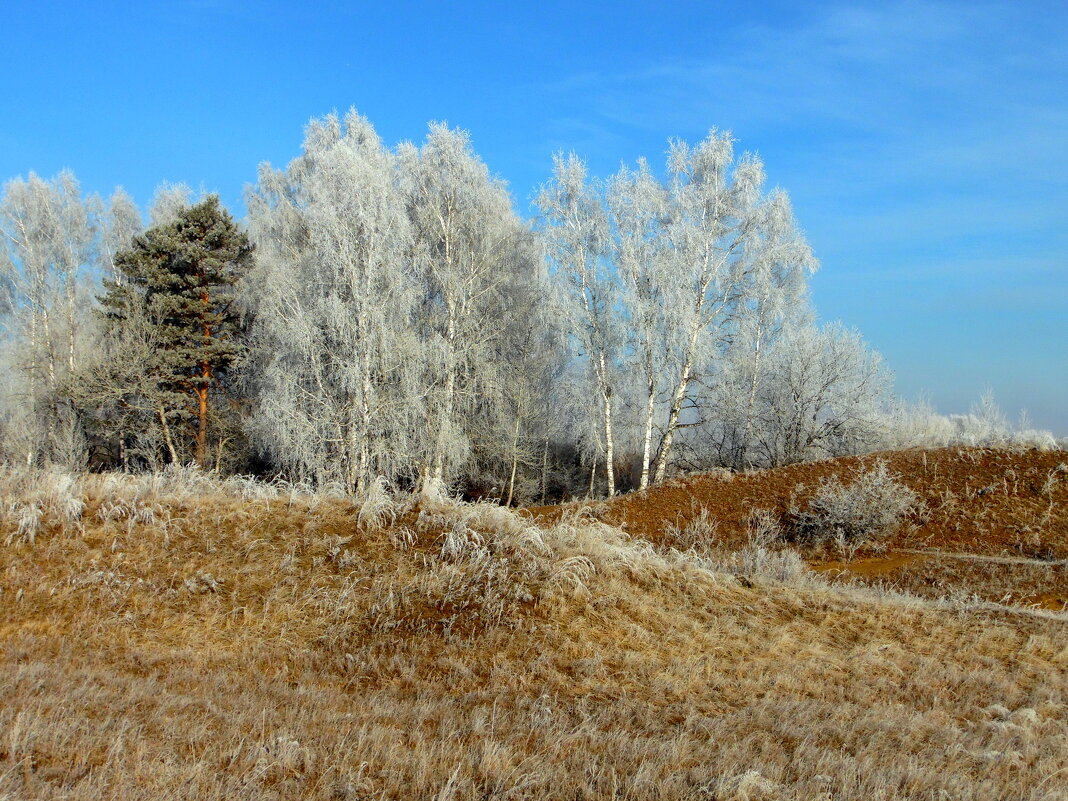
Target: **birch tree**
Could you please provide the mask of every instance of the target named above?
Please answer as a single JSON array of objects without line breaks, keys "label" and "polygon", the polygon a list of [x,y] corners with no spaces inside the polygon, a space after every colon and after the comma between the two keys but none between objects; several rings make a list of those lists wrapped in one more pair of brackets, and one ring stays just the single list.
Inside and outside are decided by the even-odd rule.
[{"label": "birch tree", "polygon": [[614,259],[618,272],[629,331],[629,373],[637,373],[641,380],[640,448],[641,452],[639,489],[644,490],[649,484],[653,441],[658,402],[668,375],[672,338],[677,329],[675,312],[680,302],[676,277],[672,271],[673,255],[667,246],[664,227],[667,220],[668,198],[663,186],[651,173],[647,163],[642,159],[635,171],[624,168],[609,180],[607,198],[613,230]]},{"label": "birch tree", "polygon": [[[504,393],[503,403],[507,452],[506,463],[507,471],[502,502],[508,506],[521,497],[527,499],[541,495],[547,478],[550,438],[561,430],[553,402],[556,385],[566,367],[567,354],[563,328],[559,319],[559,294],[549,282],[544,266],[544,258],[532,237],[528,237],[518,256],[526,263],[519,279],[508,286],[504,299],[509,319],[501,331],[500,359]],[[533,480],[525,487],[527,477]]]},{"label": "birch tree", "polygon": [[767,354],[788,324],[797,327],[805,324],[811,312],[807,294],[807,278],[818,266],[807,242],[797,226],[788,196],[781,190],[774,190],[762,203],[757,213],[758,222],[748,243],[745,257],[749,264],[743,301],[737,315],[725,355],[721,386],[715,387],[719,402],[715,409],[724,443],[724,463],[737,470],[748,466],[754,443],[757,395],[766,371]]},{"label": "birch tree", "polygon": [[768,467],[807,459],[861,452],[878,443],[881,430],[880,422],[889,396],[891,377],[879,354],[867,347],[858,333],[836,324],[819,329],[811,325],[790,326],[768,352],[767,374],[757,398],[757,444]]},{"label": "birch tree", "polygon": [[90,199],[90,208],[93,216],[97,237],[97,263],[102,277],[115,281],[121,281],[121,273],[115,268],[115,257],[121,251],[129,247],[134,237],[144,229],[140,212],[131,196],[120,188],[116,190],[106,203],[99,195]]},{"label": "birch tree", "polygon": [[490,176],[487,166],[475,155],[466,132],[433,123],[422,147],[406,144],[399,149],[400,166],[414,238],[413,264],[422,288],[417,318],[419,334],[425,346],[426,451],[421,472],[424,486],[449,480],[473,457],[472,430],[481,424],[472,416],[487,417],[486,405],[502,399],[502,360],[510,357],[502,348],[500,332],[514,316],[505,300],[508,288],[536,268],[536,261],[522,258],[522,244],[530,234],[516,214],[504,183]]},{"label": "birch tree", "polygon": [[185,183],[169,183],[165,182],[158,185],[148,208],[149,226],[154,227],[163,226],[169,224],[175,220],[181,212],[193,204],[193,190]]},{"label": "birch tree", "polygon": [[608,496],[614,496],[616,489],[615,465],[614,394],[617,377],[617,358],[621,346],[622,332],[619,303],[619,286],[608,258],[611,246],[609,224],[602,194],[588,179],[586,165],[575,155],[554,157],[554,177],[538,194],[537,201],[543,220],[542,229],[548,255],[555,266],[555,273],[566,285],[568,318],[592,392],[596,397],[600,419],[599,432],[603,444]]},{"label": "birch tree", "polygon": [[94,231],[88,209],[74,175],[66,170],[50,181],[33,174],[7,182],[0,200],[0,271],[6,296],[5,334],[12,346],[6,350],[22,380],[10,384],[11,400],[20,407],[19,422],[26,464],[49,458],[49,451],[56,446],[61,414],[59,389],[63,380],[77,368],[84,342],[83,332],[86,322],[83,302],[88,281],[87,275],[94,258]]},{"label": "birch tree", "polygon": [[261,448],[294,476],[341,484],[349,490],[362,490],[378,474],[394,481],[412,473],[418,426],[425,398],[419,384],[424,356],[411,322],[418,296],[409,265],[412,243],[404,196],[398,185],[395,160],[368,121],[353,110],[342,120],[335,115],[312,121],[307,127],[302,154],[281,171],[262,165],[258,184],[249,191],[247,200],[253,237],[258,247],[258,265],[246,285],[246,306],[253,311],[251,377],[257,404],[249,426]]},{"label": "birch tree", "polygon": [[672,374],[673,384],[663,436],[656,457],[654,481],[663,481],[675,437],[683,423],[683,410],[694,405],[696,371],[715,361],[715,354],[722,351],[729,329],[743,309],[753,266],[748,252],[759,225],[759,200],[764,177],[762,162],[749,155],[734,163],[733,142],[729,134],[714,132],[693,148],[682,142],[672,143],[668,161],[670,210],[667,231],[668,244],[674,254],[677,285],[682,287],[676,312],[680,334],[676,346]]}]

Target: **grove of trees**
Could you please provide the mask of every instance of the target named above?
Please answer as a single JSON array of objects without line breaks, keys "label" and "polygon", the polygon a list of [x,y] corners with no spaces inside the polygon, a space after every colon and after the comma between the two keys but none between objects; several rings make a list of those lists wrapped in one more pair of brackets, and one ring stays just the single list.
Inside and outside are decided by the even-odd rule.
[{"label": "grove of trees", "polygon": [[186,187],[162,187],[149,210],[147,227],[129,195],[85,196],[69,171],[47,181],[33,174],[6,183],[0,201],[0,460],[21,464],[135,470],[185,463],[360,492],[383,482],[398,488],[460,491],[513,503],[641,489],[680,470],[769,466],[902,444],[902,427],[953,434],[893,400],[888,370],[857,334],[838,325],[817,326],[806,283],[817,265],[783,190],[767,188],[760,158],[736,152],[730,134],[714,131],[696,145],[672,141],[662,171],[643,160],[604,179],[593,178],[577,155],[559,155],[535,200],[537,216],[525,220],[505,186],[477,155],[466,132],[433,123],[423,143],[387,147],[367,119],[353,111],[310,121],[300,154],[283,169],[264,164],[246,194],[248,219],[237,225],[213,195],[194,201]]}]

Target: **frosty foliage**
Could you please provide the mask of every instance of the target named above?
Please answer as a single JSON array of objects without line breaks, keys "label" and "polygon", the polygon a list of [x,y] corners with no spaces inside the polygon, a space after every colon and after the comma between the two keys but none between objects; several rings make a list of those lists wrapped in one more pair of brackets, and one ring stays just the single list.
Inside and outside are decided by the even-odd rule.
[{"label": "frosty foliage", "polygon": [[790,529],[793,536],[804,541],[833,543],[845,547],[893,534],[908,516],[922,511],[922,504],[917,495],[899,481],[899,477],[891,473],[881,460],[872,468],[858,470],[849,483],[844,483],[836,476],[822,481],[805,509],[794,507],[791,511]]},{"label": "frosty foliage", "polygon": [[410,468],[417,445],[413,440],[423,413],[419,375],[423,350],[409,322],[418,298],[417,283],[403,265],[414,242],[393,160],[366,119],[351,111],[343,121],[335,115],[308,124],[303,153],[283,171],[262,165],[259,182],[248,194],[251,231],[257,246],[257,263],[245,287],[245,302],[252,315],[252,356],[248,377],[257,402],[249,427],[259,446],[292,476],[320,483],[338,481],[351,488],[362,487],[376,475],[392,476]]},{"label": "frosty foliage", "polygon": [[44,463],[83,466],[87,448],[78,413],[65,393],[69,382],[96,348],[100,334],[93,312],[95,282],[100,273],[111,270],[114,251],[140,228],[140,219],[129,197],[119,190],[108,203],[96,196],[84,196],[74,175],[66,170],[49,181],[33,173],[7,182],[0,198],[0,446],[0,457],[30,465]]},{"label": "frosty foliage", "polygon": [[763,164],[749,153],[736,158],[731,134],[714,131],[696,146],[672,142],[664,181],[656,178],[644,160],[603,182],[588,179],[583,163],[575,156],[556,159],[554,178],[538,195],[549,256],[568,293],[570,327],[584,360],[588,396],[598,401],[585,404],[584,413],[597,416],[595,459],[602,455],[610,495],[615,490],[614,460],[620,443],[635,453],[638,489],[663,479],[684,429],[701,428],[701,436],[685,435],[686,453],[707,464],[710,438],[718,440],[716,460],[738,468],[754,460],[758,434],[758,393],[767,383],[768,354],[787,321],[804,320],[807,314],[806,277],[817,264],[794,220],[788,197],[780,190],[765,193]]},{"label": "frosty foliage", "polygon": [[[449,481],[485,461],[511,463],[510,497],[519,444],[536,409],[531,387],[555,355],[541,346],[553,338],[553,316],[545,312],[554,297],[547,289],[541,254],[529,229],[514,211],[511,198],[502,181],[495,178],[473,150],[468,133],[433,123],[422,146],[402,145],[398,150],[399,177],[414,238],[409,268],[420,289],[413,329],[423,348],[421,392],[425,405],[422,433],[421,480]],[[514,440],[510,453],[498,450],[486,439]]]},{"label": "frosty foliage", "polygon": [[890,392],[891,377],[878,354],[866,347],[859,334],[836,324],[821,329],[805,326],[786,330],[768,354],[767,376],[755,393],[754,416],[758,423],[752,446],[761,462],[771,465],[785,464],[806,459],[863,452],[878,442],[878,425],[882,408]]},{"label": "frosty foliage", "polygon": [[[234,367],[225,403],[212,413],[213,469],[220,474],[250,472],[278,479],[270,486],[234,477],[234,489],[252,495],[354,495],[364,501],[363,524],[372,529],[389,523],[390,496],[415,490],[430,502],[461,496],[509,505],[646,488],[674,471],[766,467],[819,458],[914,446],[1058,447],[1050,434],[1010,420],[987,395],[966,414],[948,416],[893,398],[891,372],[858,333],[836,324],[817,325],[806,282],[818,265],[784,191],[768,186],[760,157],[737,151],[731,133],[713,129],[698,143],[671,141],[663,170],[641,159],[605,178],[593,177],[579,155],[559,154],[535,200],[540,215],[532,223],[519,216],[507,187],[479,157],[467,132],[434,122],[422,142],[386,146],[368,120],[353,110],[311,120],[299,155],[281,170],[265,163],[247,194],[249,233],[255,244],[255,265],[238,290],[244,323],[235,333],[248,357]],[[47,180],[33,174],[7,182],[0,198],[0,460],[7,464],[179,471],[190,455],[174,436],[159,380],[143,368],[164,348],[163,324],[144,309],[130,308],[120,325],[100,325],[100,280],[123,284],[114,259],[142,228],[141,214],[129,195],[84,196],[71,172]],[[147,208],[153,226],[173,220],[196,196],[187,185],[163,184]],[[701,539],[695,532],[677,532],[680,544]],[[35,527],[29,506],[24,531]]]},{"label": "frosty foliage", "polygon": [[620,380],[619,357],[624,341],[618,284],[611,263],[606,258],[610,245],[609,222],[599,186],[589,181],[586,166],[576,155],[554,157],[554,178],[538,193],[537,204],[543,216],[542,236],[557,277],[565,288],[564,311],[568,331],[584,358],[574,376],[580,383],[586,412],[592,418],[587,439],[587,458],[593,456],[595,474],[597,458],[604,464],[608,496],[616,492],[614,419],[616,414],[615,390]]},{"label": "frosty foliage", "polygon": [[0,467],[0,522],[8,532],[3,540],[6,545],[17,543],[33,545],[39,532],[47,522],[63,526],[76,523],[81,520],[85,507],[82,491],[77,479],[68,472],[54,467],[43,471],[23,468]]},{"label": "frosty foliage", "polygon": [[[333,481],[362,492],[376,476],[413,485],[450,481],[517,428],[511,448],[498,447],[497,460],[519,459],[520,441],[531,434],[524,425],[537,406],[528,385],[555,354],[539,346],[550,317],[539,312],[547,297],[539,254],[504,189],[473,152],[466,133],[434,124],[423,147],[404,145],[395,154],[385,147],[367,120],[352,110],[342,119],[334,115],[309,124],[302,155],[281,172],[265,165],[248,197],[253,235],[258,245],[258,265],[246,288],[246,304],[254,319],[249,380],[257,402],[250,427],[261,448],[290,474],[319,483]],[[482,448],[486,427],[501,435]]]},{"label": "frosty foliage", "polygon": [[396,520],[396,508],[384,477],[380,476],[367,483],[361,499],[361,504],[357,519],[360,525],[371,531],[377,531]]},{"label": "frosty foliage", "polygon": [[882,415],[879,448],[890,449],[917,447],[942,447],[953,445],[980,447],[1053,449],[1065,447],[1065,443],[1059,443],[1051,432],[1033,428],[1026,414],[1022,413],[1018,422],[1014,424],[996,402],[991,392],[986,392],[972,406],[967,414],[942,415],[938,413],[924,399],[912,404],[900,402],[892,406]]}]

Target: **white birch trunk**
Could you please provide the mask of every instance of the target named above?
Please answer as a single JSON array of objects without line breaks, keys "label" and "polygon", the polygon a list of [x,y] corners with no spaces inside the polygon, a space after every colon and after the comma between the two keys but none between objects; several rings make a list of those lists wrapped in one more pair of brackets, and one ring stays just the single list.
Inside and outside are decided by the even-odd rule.
[{"label": "white birch trunk", "polygon": [[513,497],[518,464],[518,448],[520,436],[521,424],[521,417],[520,410],[517,408],[516,419],[512,448],[512,459],[507,498],[504,505],[507,507],[511,506]]},{"label": "white birch trunk", "polygon": [[645,416],[641,479],[639,489],[644,490],[648,487],[650,470],[652,434],[655,410],[655,387],[654,382],[651,377],[647,385],[647,400]]},{"label": "white birch trunk", "polygon": [[611,405],[612,395],[611,387],[607,379],[607,367],[605,354],[603,350],[599,356],[599,369],[601,376],[601,391],[604,407],[604,428],[606,448],[606,465],[607,489],[608,497],[613,497],[615,493],[614,452],[613,426]]},{"label": "white birch trunk", "polygon": [[703,326],[702,313],[704,305],[704,288],[695,305],[695,313],[687,341],[687,345],[679,381],[674,391],[668,417],[667,427],[657,455],[654,483],[663,482],[676,428],[678,428],[681,411],[689,386],[699,337]]}]

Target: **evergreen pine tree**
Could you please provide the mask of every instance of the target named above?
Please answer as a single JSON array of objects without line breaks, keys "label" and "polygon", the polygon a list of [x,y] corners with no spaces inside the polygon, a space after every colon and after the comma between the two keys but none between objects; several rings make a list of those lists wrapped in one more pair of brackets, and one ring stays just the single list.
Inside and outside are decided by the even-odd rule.
[{"label": "evergreen pine tree", "polygon": [[241,352],[239,315],[233,305],[235,283],[250,269],[253,247],[214,195],[180,212],[172,222],[154,227],[134,239],[132,247],[115,255],[116,281],[105,281],[106,294],[100,299],[110,326],[146,325],[156,346],[142,368],[159,399],[160,418],[171,459],[178,458],[171,432],[172,423],[185,428],[194,447],[194,459],[198,465],[205,466],[212,393]]}]

